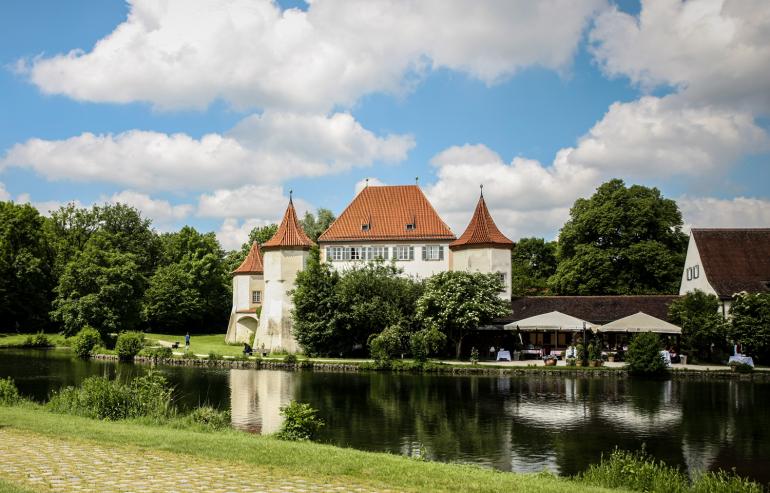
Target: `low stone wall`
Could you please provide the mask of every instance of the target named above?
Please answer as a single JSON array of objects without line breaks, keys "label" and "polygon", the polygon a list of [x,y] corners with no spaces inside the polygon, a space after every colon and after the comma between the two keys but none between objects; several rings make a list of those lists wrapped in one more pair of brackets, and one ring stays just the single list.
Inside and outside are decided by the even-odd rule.
[{"label": "low stone wall", "polygon": [[[593,378],[628,378],[628,371],[623,368],[549,367],[539,366],[506,368],[482,366],[434,364],[429,363],[424,367],[375,368],[372,363],[344,363],[305,361],[294,363],[265,359],[250,360],[232,359],[176,358],[158,359],[137,356],[134,361],[141,364],[190,367],[248,369],[272,369],[292,371],[305,370],[332,372],[389,371],[400,373],[430,373],[446,375],[524,376],[531,376]],[[671,379],[707,380],[712,379],[735,379],[753,381],[770,382],[770,371],[756,371],[747,374],[743,374],[727,370],[674,370],[670,372]],[[118,361],[117,355],[97,354],[92,358],[98,360]]]}]

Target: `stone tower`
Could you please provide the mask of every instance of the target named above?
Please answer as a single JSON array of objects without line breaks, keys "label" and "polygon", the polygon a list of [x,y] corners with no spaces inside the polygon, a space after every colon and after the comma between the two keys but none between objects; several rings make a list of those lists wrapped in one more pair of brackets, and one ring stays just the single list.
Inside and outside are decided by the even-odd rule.
[{"label": "stone tower", "polygon": [[262,245],[264,270],[264,299],[258,327],[254,341],[254,347],[258,352],[263,347],[269,351],[286,351],[294,354],[300,350],[292,331],[292,312],[293,305],[289,292],[293,290],[297,273],[305,267],[310,248],[314,245],[299,225],[291,197],[282,221],[275,235]]},{"label": "stone tower", "polygon": [[450,270],[487,273],[497,273],[503,280],[506,290],[500,294],[501,298],[511,300],[511,252],[515,243],[501,233],[493,220],[485,202],[482,192],[471,220],[464,233],[456,240],[449,245],[451,256]]},{"label": "stone tower", "polygon": [[233,300],[226,338],[227,343],[235,343],[250,342],[256,333],[259,318],[257,312],[262,305],[264,293],[263,261],[259,245],[255,240],[247,256],[238,268],[233,271]]}]

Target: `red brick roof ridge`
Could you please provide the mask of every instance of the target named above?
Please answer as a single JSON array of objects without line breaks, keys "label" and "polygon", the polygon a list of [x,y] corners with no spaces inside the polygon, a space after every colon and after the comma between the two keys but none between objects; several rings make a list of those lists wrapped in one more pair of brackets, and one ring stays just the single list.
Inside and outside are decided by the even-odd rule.
[{"label": "red brick roof ridge", "polygon": [[450,244],[450,248],[455,249],[474,246],[501,246],[513,248],[514,242],[505,236],[496,225],[489,211],[482,193],[479,199],[473,215],[466,229],[461,236],[457,240]]},{"label": "red brick roof ridge", "polygon": [[266,242],[262,245],[262,249],[275,249],[283,247],[292,247],[306,249],[316,245],[306,234],[298,222],[296,212],[291,197],[283,218],[275,234]]},{"label": "red brick roof ridge", "polygon": [[[417,185],[386,185],[382,186],[368,186],[359,192],[331,225],[319,236],[319,242],[344,241],[395,241],[426,240],[455,240],[455,236]],[[406,222],[417,219],[415,230],[405,230]],[[367,222],[372,226],[367,232],[361,229],[362,224]]]},{"label": "red brick roof ridge", "polygon": [[233,275],[238,274],[263,274],[263,266],[262,257],[258,241],[253,241],[250,249],[247,255],[239,267],[232,272]]}]

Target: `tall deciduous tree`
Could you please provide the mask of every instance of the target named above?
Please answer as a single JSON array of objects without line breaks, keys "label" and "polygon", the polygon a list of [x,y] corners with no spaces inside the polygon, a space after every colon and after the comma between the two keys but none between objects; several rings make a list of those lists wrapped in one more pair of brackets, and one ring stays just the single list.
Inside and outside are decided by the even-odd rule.
[{"label": "tall deciduous tree", "polygon": [[315,242],[317,241],[319,236],[334,222],[335,217],[331,210],[323,208],[319,208],[315,215],[309,211],[305,213],[303,220],[301,221],[301,225],[306,234]]},{"label": "tall deciduous tree", "polygon": [[210,331],[214,327],[225,323],[230,301],[230,293],[228,288],[229,274],[222,250],[213,233],[201,234],[191,227],[185,226],[178,232],[161,235],[162,252],[160,265],[149,280],[149,286],[144,296],[144,313],[148,326],[153,330],[188,331]]},{"label": "tall deciduous tree", "polygon": [[454,345],[455,357],[460,358],[463,339],[469,331],[474,330],[494,319],[509,313],[510,305],[498,295],[505,289],[499,275],[493,274],[472,273],[457,271],[449,271],[433,275],[426,282],[424,292],[417,302],[416,316],[426,330],[439,330]]},{"label": "tall deciduous tree", "polygon": [[756,357],[759,362],[766,365],[770,360],[770,293],[744,293],[735,296],[730,310],[731,318],[731,333],[734,340],[743,346],[743,352]]},{"label": "tall deciduous tree", "polygon": [[344,351],[343,342],[337,333],[336,324],[337,313],[340,308],[337,302],[335,291],[339,281],[339,274],[328,265],[320,262],[320,253],[317,247],[310,250],[310,254],[305,268],[297,274],[293,294],[293,331],[298,342],[306,353],[312,355],[336,355]]},{"label": "tall deciduous tree", "polygon": [[702,361],[721,361],[727,348],[728,328],[727,324],[719,311],[719,299],[714,295],[695,290],[672,302],[668,309],[668,317],[671,322],[682,327],[682,349]]},{"label": "tall deciduous tree", "polygon": [[53,272],[54,254],[48,239],[43,230],[46,220],[34,208],[27,204],[15,204],[11,202],[0,202],[0,329],[31,331],[40,329],[48,325],[48,312],[52,298],[52,292],[55,285],[55,277]]},{"label": "tall deciduous tree", "polygon": [[590,199],[577,199],[570,212],[570,220],[563,226],[559,237],[558,258],[559,262],[556,272],[549,281],[551,288],[559,294],[583,295],[672,293],[677,291],[688,238],[682,231],[682,216],[674,200],[663,198],[658,189],[635,185],[627,188],[622,180],[614,179],[600,186]]},{"label": "tall deciduous tree", "polygon": [[514,247],[512,251],[512,295],[527,295],[548,294],[548,279],[555,273],[557,265],[556,254],[557,242],[547,242],[541,238],[521,238]]}]

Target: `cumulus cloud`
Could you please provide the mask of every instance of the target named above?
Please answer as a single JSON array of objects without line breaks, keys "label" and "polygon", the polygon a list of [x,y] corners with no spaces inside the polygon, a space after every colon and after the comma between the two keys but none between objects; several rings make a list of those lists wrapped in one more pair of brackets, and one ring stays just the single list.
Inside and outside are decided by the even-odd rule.
[{"label": "cumulus cloud", "polygon": [[195,208],[190,204],[184,204],[172,205],[169,201],[160,199],[154,199],[148,195],[133,191],[128,190],[116,193],[108,197],[102,197],[101,202],[113,203],[120,203],[132,206],[141,211],[144,216],[151,218],[156,225],[165,225],[183,220],[190,216]]},{"label": "cumulus cloud", "polygon": [[375,177],[367,177],[357,182],[354,187],[354,191],[355,195],[356,195],[366,187],[369,186],[383,186],[387,184]]},{"label": "cumulus cloud", "polygon": [[[200,195],[197,214],[202,217],[233,218],[262,218],[266,220],[275,222],[281,219],[290,198],[284,194],[284,190],[281,186],[263,185],[248,185],[235,189],[221,189],[209,194]],[[295,198],[293,201],[298,214],[301,216],[313,207],[304,200]]]},{"label": "cumulus cloud", "polygon": [[684,97],[695,103],[727,106],[746,111],[766,113],[770,110],[770,3],[765,0],[711,0],[683,2],[679,0],[643,0],[639,18],[620,11],[616,8],[608,9],[597,15],[590,37],[593,53],[605,72],[612,76],[626,76],[647,90],[663,84],[678,88]]},{"label": "cumulus cloud", "polygon": [[405,159],[414,142],[412,137],[405,135],[391,135],[380,137],[365,129],[348,113],[337,113],[330,116],[302,115],[268,112],[244,118],[228,135],[209,134],[197,139],[184,134],[172,134],[135,130],[114,134],[97,135],[88,133],[62,140],[33,139],[14,145],[0,162],[0,166],[18,166],[30,168],[49,179],[69,179],[77,181],[98,181],[115,183],[139,190],[195,190],[239,186],[245,181],[275,183],[294,177],[318,176],[349,169],[355,166],[370,166],[374,161],[395,162]]},{"label": "cumulus cloud", "polygon": [[683,196],[677,200],[687,228],[730,227],[768,227],[770,223],[770,200],[762,198],[737,197],[732,199],[723,199],[707,197],[695,197]]},{"label": "cumulus cloud", "polygon": [[239,249],[243,243],[247,241],[249,234],[253,228],[258,227],[265,226],[273,222],[269,220],[255,219],[248,219],[241,221],[235,218],[226,218],[216,233],[216,236],[221,246],[226,250],[232,250]]},{"label": "cumulus cloud", "polygon": [[4,184],[0,181],[0,201],[6,201],[11,199],[10,195],[7,191]]},{"label": "cumulus cloud", "polygon": [[594,167],[610,173],[648,177],[707,174],[728,167],[744,154],[766,150],[770,141],[765,131],[755,124],[753,115],[709,106],[695,107],[685,104],[677,94],[660,98],[650,96],[628,103],[613,103],[602,119],[584,136],[580,139],[576,147],[563,149],[556,158],[557,163],[566,162],[585,167]]},{"label": "cumulus cloud", "polygon": [[81,101],[125,103],[144,100],[160,108],[202,108],[221,98],[240,108],[272,108],[328,111],[337,105],[350,106],[363,94],[374,92],[403,93],[430,68],[447,68],[460,71],[492,84],[524,67],[535,65],[562,71],[569,65],[588,20],[605,4],[605,0],[541,0],[537,2],[498,0],[475,4],[460,0],[427,0],[421,1],[375,0],[363,3],[344,0],[318,0],[311,2],[306,12],[295,9],[282,10],[270,0],[168,0],[130,0],[128,18],[88,51],[78,49],[51,57],[41,57],[18,64],[44,93],[65,95]]}]

